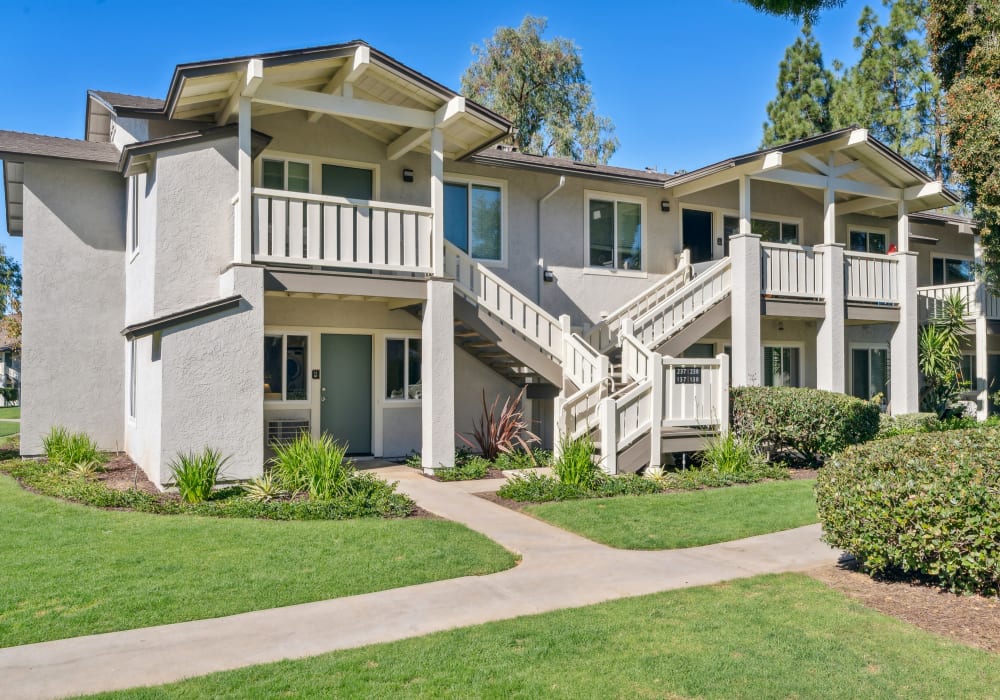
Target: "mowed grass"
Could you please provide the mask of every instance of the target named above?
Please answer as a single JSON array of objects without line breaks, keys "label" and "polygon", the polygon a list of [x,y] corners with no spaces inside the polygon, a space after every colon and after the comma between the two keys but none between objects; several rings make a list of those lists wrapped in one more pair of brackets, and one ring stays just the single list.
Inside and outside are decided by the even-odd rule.
[{"label": "mowed grass", "polygon": [[491,573],[514,566],[515,557],[488,539],[456,523],[432,519],[287,522],[154,515],[98,510],[24,492],[10,477],[0,475],[0,647],[217,616],[369,592],[459,576]]},{"label": "mowed grass", "polygon": [[5,437],[17,434],[20,430],[20,423],[13,421],[0,421],[0,437]]},{"label": "mowed grass", "polygon": [[818,522],[813,492],[814,480],[793,480],[679,493],[566,501],[527,506],[526,511],[554,525],[616,548],[649,550],[682,548],[704,545],[789,529]]},{"label": "mowed grass", "polygon": [[865,608],[804,575],[786,574],[671,592],[465,628],[414,639],[211,675],[156,688],[131,690],[101,697],[178,699],[272,697],[319,698],[346,697],[387,698],[749,698],[995,698],[1000,688],[1000,666],[995,655],[951,642]]},{"label": "mowed grass", "polygon": [[0,408],[0,419],[20,419],[20,413],[21,409],[18,405],[13,407],[4,407]]}]

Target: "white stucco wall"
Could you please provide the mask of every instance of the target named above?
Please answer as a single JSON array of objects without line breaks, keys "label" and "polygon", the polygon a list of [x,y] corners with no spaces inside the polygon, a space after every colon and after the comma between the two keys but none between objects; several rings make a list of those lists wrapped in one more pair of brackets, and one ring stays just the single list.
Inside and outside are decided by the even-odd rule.
[{"label": "white stucco wall", "polygon": [[77,166],[26,163],[24,167],[23,339],[22,374],[22,454],[40,454],[42,437],[54,424],[87,432],[104,449],[122,449],[123,433],[124,340],[120,334],[124,324],[125,181],[117,174]]},{"label": "white stucco wall", "polygon": [[127,453],[143,470],[154,484],[161,484],[170,479],[163,474],[164,466],[161,457],[162,400],[163,394],[162,371],[162,350],[160,337],[146,336],[136,339],[136,403],[133,416],[129,408],[129,388],[130,348],[126,342],[124,360],[126,380],[125,395],[125,437],[124,448]]}]

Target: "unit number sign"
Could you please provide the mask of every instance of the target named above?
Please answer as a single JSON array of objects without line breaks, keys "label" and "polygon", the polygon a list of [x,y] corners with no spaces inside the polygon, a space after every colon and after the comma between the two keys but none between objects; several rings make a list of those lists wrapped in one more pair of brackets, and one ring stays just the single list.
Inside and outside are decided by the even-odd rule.
[{"label": "unit number sign", "polygon": [[702,367],[674,367],[674,384],[702,384]]}]

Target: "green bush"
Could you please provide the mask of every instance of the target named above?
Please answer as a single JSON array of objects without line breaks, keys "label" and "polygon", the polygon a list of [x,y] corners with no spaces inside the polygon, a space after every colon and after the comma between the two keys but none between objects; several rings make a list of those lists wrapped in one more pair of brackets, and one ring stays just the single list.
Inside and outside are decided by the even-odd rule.
[{"label": "green bush", "polygon": [[941,422],[935,413],[913,413],[899,415],[881,414],[877,438],[882,439],[899,435],[914,434],[939,430],[941,426]]},{"label": "green bush", "polygon": [[435,475],[442,481],[458,481],[484,479],[488,474],[491,466],[490,462],[479,456],[472,456],[460,461],[456,459],[456,464],[453,468],[439,469],[435,471]]},{"label": "green bush", "polygon": [[344,459],[348,446],[339,444],[326,434],[317,439],[301,433],[297,438],[287,443],[274,445],[275,456],[272,460],[272,472],[283,487],[293,493],[308,493],[310,498],[316,500],[330,500],[350,494],[354,472],[353,462]]},{"label": "green bush", "polygon": [[759,444],[750,436],[737,436],[732,430],[724,434],[710,439],[706,447],[701,453],[702,468],[716,471],[723,474],[732,475],[754,473],[758,471],[767,463],[767,459],[760,449]]},{"label": "green bush", "polygon": [[512,477],[501,486],[497,493],[501,498],[522,502],[540,502],[570,500],[591,497],[589,492],[581,486],[565,483],[554,477],[531,471]]},{"label": "green bush", "polygon": [[878,433],[880,412],[875,404],[838,393],[806,388],[776,387],[734,387],[731,391],[731,417],[733,429],[738,435],[755,437],[772,453],[794,450],[811,462],[817,463],[850,445],[872,439]]},{"label": "green bush", "polygon": [[179,454],[169,466],[173,475],[173,479],[182,499],[189,503],[201,503],[209,498],[221,475],[223,467],[228,458],[223,458],[219,452],[206,447],[201,453],[193,453]]},{"label": "green bush", "polygon": [[587,489],[593,486],[601,472],[594,461],[595,445],[587,436],[581,438],[564,440],[561,445],[559,457],[553,460],[552,467],[554,474],[562,483]]},{"label": "green bush", "polygon": [[875,574],[902,574],[925,577],[950,590],[1000,594],[1000,504],[1000,430],[993,428],[972,429],[897,436],[849,448],[833,458],[819,474],[816,491],[818,510],[827,542],[854,555],[865,570]]},{"label": "green bush", "polygon": [[54,426],[43,439],[43,449],[49,461],[58,466],[69,469],[75,465],[102,461],[96,444],[85,432],[71,433],[65,428],[61,426]]}]

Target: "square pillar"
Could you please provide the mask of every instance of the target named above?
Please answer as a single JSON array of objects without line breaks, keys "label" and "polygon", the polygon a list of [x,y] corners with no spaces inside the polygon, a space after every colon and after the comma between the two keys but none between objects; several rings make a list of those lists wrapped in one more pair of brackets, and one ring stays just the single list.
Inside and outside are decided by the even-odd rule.
[{"label": "square pillar", "polygon": [[234,262],[250,264],[252,256],[252,166],[251,98],[247,97],[240,97],[238,107],[238,201],[235,219]]},{"label": "square pillar", "polygon": [[442,128],[435,128],[431,130],[430,157],[431,206],[433,211],[433,254],[434,277],[444,277],[444,140]]},{"label": "square pillar", "polygon": [[845,300],[844,245],[836,243],[827,243],[815,247],[816,252],[822,253],[822,271],[825,289],[824,316],[818,323],[816,342],[816,380],[817,388],[840,393],[845,393],[846,372],[845,329]]},{"label": "square pillar", "polygon": [[891,255],[897,262],[897,271],[899,302],[899,320],[892,335],[890,346],[890,412],[895,415],[918,412],[919,408],[918,341],[917,254],[910,252],[898,252]]},{"label": "square pillar", "polygon": [[977,419],[982,421],[989,417],[988,345],[987,320],[981,309],[975,318],[975,375],[972,388],[977,392]]},{"label": "square pillar", "polygon": [[455,443],[454,330],[453,287],[451,282],[430,278],[427,282],[427,299],[424,305],[422,324],[422,362],[421,367],[422,389],[421,415],[422,419],[422,446],[421,459],[425,473],[433,473],[435,469],[454,467]]},{"label": "square pillar", "polygon": [[737,386],[760,385],[762,372],[761,319],[761,255],[760,236],[753,234],[741,234],[730,238],[731,278],[732,282],[731,303],[732,355],[732,385]]}]

